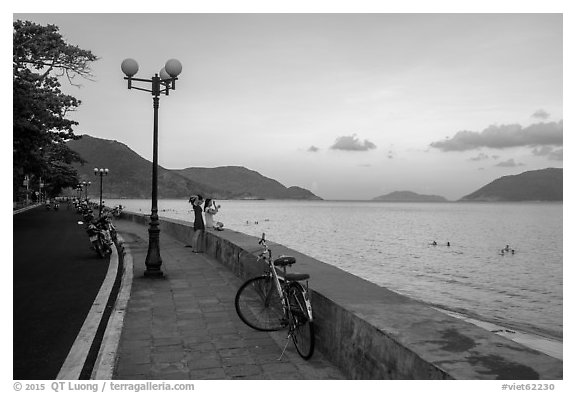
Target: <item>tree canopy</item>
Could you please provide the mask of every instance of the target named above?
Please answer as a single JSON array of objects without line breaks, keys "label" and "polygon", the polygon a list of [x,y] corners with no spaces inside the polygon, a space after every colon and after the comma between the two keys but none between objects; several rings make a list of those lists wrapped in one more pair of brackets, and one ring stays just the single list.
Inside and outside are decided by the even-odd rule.
[{"label": "tree canopy", "polygon": [[78,182],[76,171],[69,165],[75,162],[83,162],[80,156],[69,149],[64,143],[68,140],[78,138],[73,129],[79,123],[65,117],[80,105],[81,101],[61,91],[60,79],[65,78],[71,85],[77,85],[75,78],[92,79],[90,64],[98,58],[89,51],[67,43],[59,32],[59,28],[54,25],[41,26],[32,22],[18,20],[13,23],[13,176],[14,198],[16,198],[25,175],[29,175],[32,181],[37,183],[41,176],[49,194],[56,195],[65,187],[74,187]]}]

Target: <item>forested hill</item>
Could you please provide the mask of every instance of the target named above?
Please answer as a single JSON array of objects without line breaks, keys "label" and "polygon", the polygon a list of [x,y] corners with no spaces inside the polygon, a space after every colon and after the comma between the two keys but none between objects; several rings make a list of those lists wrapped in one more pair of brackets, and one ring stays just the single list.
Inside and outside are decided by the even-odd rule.
[{"label": "forested hill", "polygon": [[[158,166],[158,198],[186,198],[193,194],[200,194],[219,199],[321,199],[309,191],[298,187],[287,187],[254,171],[241,167],[197,168],[190,168],[179,170],[171,170]],[[75,165],[83,181],[93,181],[89,192],[93,195],[98,192],[95,185],[100,183],[93,173],[93,168],[109,168],[109,174],[105,179],[103,194],[106,198],[149,198],[151,194],[151,177],[152,163],[139,155],[121,142],[83,135],[81,139],[68,141],[68,146],[88,162],[82,166]]]},{"label": "forested hill", "polygon": [[528,171],[521,174],[501,177],[472,193],[463,197],[460,201],[563,201],[563,168],[547,168],[547,169]]},{"label": "forested hill", "polygon": [[243,167],[235,166],[225,166],[214,168],[201,168],[195,167],[179,170],[175,170],[175,172],[189,179],[197,181],[203,184],[209,184],[218,189],[230,191],[242,197],[250,198],[275,199],[303,199],[316,200],[321,199],[306,189],[295,187],[288,188],[283,185],[274,179],[268,178],[255,171]]},{"label": "forested hill", "polygon": [[374,201],[395,202],[448,202],[444,197],[436,195],[424,195],[409,191],[396,191],[388,194],[379,196],[373,199]]}]

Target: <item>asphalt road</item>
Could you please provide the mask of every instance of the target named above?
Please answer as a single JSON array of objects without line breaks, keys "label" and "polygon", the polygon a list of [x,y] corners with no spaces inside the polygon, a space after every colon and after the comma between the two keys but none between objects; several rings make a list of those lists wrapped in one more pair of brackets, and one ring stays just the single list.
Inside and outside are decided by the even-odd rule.
[{"label": "asphalt road", "polygon": [[98,292],[108,269],[109,259],[101,259],[92,248],[83,225],[76,224],[81,218],[73,208],[68,210],[64,203],[58,211],[47,211],[43,206],[13,216],[13,361],[13,378],[17,380],[36,379],[55,379],[75,340]]}]

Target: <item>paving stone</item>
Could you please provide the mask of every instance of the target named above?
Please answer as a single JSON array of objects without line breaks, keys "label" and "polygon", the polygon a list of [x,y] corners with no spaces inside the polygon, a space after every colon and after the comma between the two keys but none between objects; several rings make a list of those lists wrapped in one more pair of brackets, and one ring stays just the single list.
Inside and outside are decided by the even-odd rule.
[{"label": "paving stone", "polygon": [[256,365],[236,365],[238,366],[225,367],[224,369],[227,375],[236,378],[242,377],[242,378],[250,376],[261,376],[263,373],[262,369]]},{"label": "paving stone", "polygon": [[216,368],[212,368],[197,370],[190,370],[189,375],[190,380],[216,380],[229,379],[222,367],[218,367]]},{"label": "paving stone", "polygon": [[184,347],[188,349],[192,349],[200,347],[203,345],[208,345],[212,348],[212,338],[208,336],[193,336],[185,335],[183,332],[182,336],[183,342]]},{"label": "paving stone", "polygon": [[255,359],[250,356],[249,355],[247,356],[226,357],[222,357],[221,360],[223,366],[226,367],[242,365],[256,365],[257,363]]},{"label": "paving stone", "polygon": [[150,375],[152,379],[156,379],[156,377],[164,377],[164,379],[172,379],[170,380],[179,379],[187,379],[189,374],[189,370],[187,366],[182,362],[177,362],[173,363],[157,363],[152,367],[150,371]]},{"label": "paving stone", "polygon": [[120,357],[116,370],[118,375],[144,375],[148,374],[151,368],[152,363],[136,363],[128,361],[128,359]]},{"label": "paving stone", "polygon": [[248,349],[244,347],[239,347],[241,348],[228,348],[220,349],[217,351],[220,356],[223,357],[246,356],[250,356],[252,354],[251,353]]},{"label": "paving stone", "polygon": [[213,368],[222,367],[222,364],[220,359],[218,358],[206,357],[203,358],[194,360],[187,361],[187,364],[190,370],[196,370]]},{"label": "paving stone", "polygon": [[151,359],[153,364],[162,363],[172,363],[176,362],[181,361],[185,358],[186,354],[183,350],[178,351],[164,352],[152,352]]},{"label": "paving stone", "polygon": [[271,362],[269,363],[260,365],[264,372],[269,373],[275,373],[288,374],[286,373],[298,374],[299,370],[293,364],[286,362],[280,363],[282,362]]},{"label": "paving stone", "polygon": [[148,349],[144,352],[131,351],[124,353],[120,354],[123,364],[131,365],[130,364],[136,365],[140,365],[151,364],[151,357],[150,350]]},{"label": "paving stone", "polygon": [[153,344],[155,347],[168,346],[174,346],[181,345],[182,343],[182,339],[180,335],[176,332],[174,336],[163,338],[165,337],[158,338],[154,338],[153,340]]},{"label": "paving stone", "polygon": [[188,349],[193,350],[191,351],[206,352],[213,351],[215,353],[216,349],[212,341],[208,341],[206,342],[201,342],[188,345],[184,346]]},{"label": "paving stone", "polygon": [[124,375],[119,375],[115,376],[115,379],[120,380],[144,380],[148,379],[147,375],[143,374],[126,374]]}]

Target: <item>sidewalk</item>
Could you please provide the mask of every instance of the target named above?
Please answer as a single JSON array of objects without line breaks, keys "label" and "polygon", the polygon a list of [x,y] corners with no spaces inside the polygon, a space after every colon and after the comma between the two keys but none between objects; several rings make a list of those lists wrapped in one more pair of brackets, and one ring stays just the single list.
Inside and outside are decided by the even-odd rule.
[{"label": "sidewalk", "polygon": [[158,379],[166,380],[233,379],[345,379],[344,375],[317,351],[309,361],[300,359],[291,341],[281,361],[277,361],[286,342],[286,332],[259,332],[248,327],[237,316],[234,305],[234,298],[237,290],[243,281],[218,262],[202,254],[195,254],[184,244],[162,233],[160,243],[165,279],[150,279],[143,276],[148,243],[148,227],[119,219],[114,223],[129,248],[134,260],[134,275],[132,290],[125,317],[113,379],[130,379],[135,380]]}]

